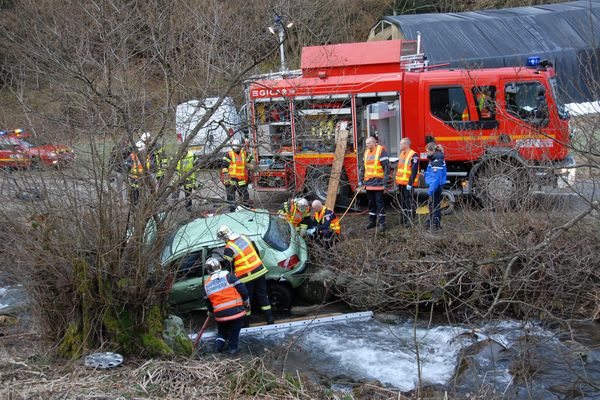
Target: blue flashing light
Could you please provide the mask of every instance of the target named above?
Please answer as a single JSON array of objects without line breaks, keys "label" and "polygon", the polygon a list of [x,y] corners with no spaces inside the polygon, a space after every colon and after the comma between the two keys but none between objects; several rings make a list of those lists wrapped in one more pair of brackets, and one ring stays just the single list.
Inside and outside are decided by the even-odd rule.
[{"label": "blue flashing light", "polygon": [[1,130],[0,131],[0,136],[8,134],[7,133],[7,131]]},{"label": "blue flashing light", "polygon": [[540,57],[538,56],[531,56],[533,57],[528,57],[527,62],[527,66],[532,67],[537,67],[540,63]]}]

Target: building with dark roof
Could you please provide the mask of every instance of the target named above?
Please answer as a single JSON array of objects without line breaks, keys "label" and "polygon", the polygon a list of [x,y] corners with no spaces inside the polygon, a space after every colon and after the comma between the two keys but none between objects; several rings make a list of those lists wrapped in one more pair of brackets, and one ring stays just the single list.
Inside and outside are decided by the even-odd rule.
[{"label": "building with dark roof", "polygon": [[564,100],[571,102],[591,101],[600,98],[600,0],[584,0],[571,2],[537,6],[457,13],[441,13],[386,16],[371,29],[368,40],[415,39],[420,31],[423,47],[430,64],[448,63],[452,67],[482,68],[524,65],[530,56],[539,56],[554,63],[557,71],[559,84],[563,91]]}]

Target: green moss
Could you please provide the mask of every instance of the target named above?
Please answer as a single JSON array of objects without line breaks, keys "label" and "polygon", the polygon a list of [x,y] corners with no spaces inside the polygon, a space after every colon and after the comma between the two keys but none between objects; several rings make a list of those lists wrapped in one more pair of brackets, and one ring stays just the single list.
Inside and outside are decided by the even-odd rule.
[{"label": "green moss", "polygon": [[154,305],[150,309],[147,315],[146,324],[146,330],[138,335],[145,353],[150,356],[173,355],[173,351],[165,342],[162,338],[162,330],[163,330],[161,309],[158,305]]},{"label": "green moss", "polygon": [[58,348],[58,352],[60,356],[71,359],[75,359],[80,357],[83,346],[82,343],[82,336],[79,324],[75,322],[71,322]]},{"label": "green moss", "polygon": [[175,342],[173,346],[173,350],[176,355],[183,356],[190,356],[193,352],[193,348],[192,341],[187,338],[183,338],[180,336],[176,336],[175,338]]},{"label": "green moss", "polygon": [[104,313],[103,322],[105,329],[109,332],[112,339],[119,348],[120,351],[126,354],[133,352],[132,346],[133,334],[133,323],[131,313],[127,310],[122,310],[118,313],[113,309],[109,309]]}]

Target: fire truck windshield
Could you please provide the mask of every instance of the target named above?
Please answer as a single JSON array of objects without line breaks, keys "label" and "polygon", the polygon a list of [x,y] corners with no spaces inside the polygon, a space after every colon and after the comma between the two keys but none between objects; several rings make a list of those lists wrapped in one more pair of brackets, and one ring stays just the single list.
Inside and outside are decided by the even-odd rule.
[{"label": "fire truck windshield", "polygon": [[568,111],[561,99],[561,97],[559,94],[559,90],[556,78],[550,78],[550,85],[552,89],[552,94],[554,98],[558,113],[559,117],[564,120],[568,119],[570,116]]}]

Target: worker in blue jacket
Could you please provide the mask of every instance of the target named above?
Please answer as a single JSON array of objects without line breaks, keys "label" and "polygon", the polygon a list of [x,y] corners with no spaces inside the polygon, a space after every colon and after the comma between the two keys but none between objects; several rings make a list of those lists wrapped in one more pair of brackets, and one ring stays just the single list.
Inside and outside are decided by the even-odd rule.
[{"label": "worker in blue jacket", "polygon": [[425,182],[428,186],[429,204],[429,216],[426,222],[427,227],[435,229],[441,229],[441,204],[442,192],[447,176],[447,170],[442,147],[433,142],[429,142],[426,146],[427,155],[429,162],[426,170],[424,174]]}]

